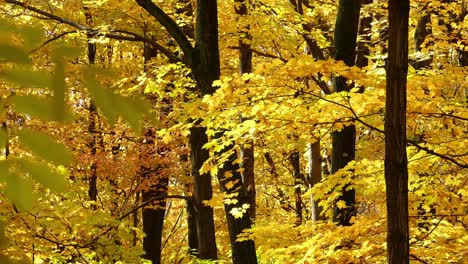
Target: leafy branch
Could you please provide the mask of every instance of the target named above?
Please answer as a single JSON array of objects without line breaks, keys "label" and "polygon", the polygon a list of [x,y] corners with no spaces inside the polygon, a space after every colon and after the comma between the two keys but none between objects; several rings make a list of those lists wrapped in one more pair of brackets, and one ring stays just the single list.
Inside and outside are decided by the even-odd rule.
[{"label": "leafy branch", "polygon": [[97,29],[91,28],[71,20],[56,15],[42,10],[25,3],[15,0],[5,0],[5,2],[13,5],[21,7],[25,9],[41,15],[46,18],[54,20],[60,23],[66,24],[73,27],[79,30],[64,32],[46,41],[33,51],[34,52],[52,42],[64,36],[72,33],[76,33],[81,31],[85,32],[90,37],[97,37],[101,36],[112,39],[121,40],[143,42],[148,44],[159,51],[163,54],[168,58],[170,62],[175,63],[181,61],[170,50],[164,47],[155,41],[147,37],[129,31],[118,29],[111,29],[107,31],[102,31]]}]

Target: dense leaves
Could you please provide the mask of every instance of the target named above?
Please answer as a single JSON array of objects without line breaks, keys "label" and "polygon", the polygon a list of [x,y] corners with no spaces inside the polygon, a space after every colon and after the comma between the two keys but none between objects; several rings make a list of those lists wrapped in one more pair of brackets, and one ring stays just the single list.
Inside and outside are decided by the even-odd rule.
[{"label": "dense leaves", "polygon": [[[388,20],[385,0],[362,5],[360,17],[372,17],[371,27],[358,34],[358,47],[368,49],[368,66],[351,66],[334,59],[334,31],[338,1],[247,1],[248,14],[235,14],[239,1],[218,1],[219,37],[221,76],[209,93],[201,93],[192,71],[195,47],[193,31],[196,6],[190,1],[153,1],[180,29],[172,29],[185,36],[174,39],[142,6],[147,1],[115,0],[26,1],[6,0],[0,4],[0,89],[1,93],[0,132],[0,263],[144,263],[141,208],[159,209],[156,200],[166,199],[162,245],[162,263],[205,263],[189,252],[190,223],[185,220],[194,195],[188,136],[193,126],[205,127],[209,142],[202,147],[210,153],[200,172],[216,177],[230,159],[243,172],[241,150],[255,145],[256,218],[253,227],[238,235],[238,241],[254,240],[259,263],[386,263],[386,216],[384,165],[385,88]],[[468,242],[467,211],[468,139],[467,82],[467,11],[463,1],[415,1],[410,4],[410,62],[407,83],[407,146],[409,190],[410,260],[422,263],[462,263]],[[219,263],[230,263],[231,250],[224,208],[231,208],[227,213],[237,219],[248,213],[249,205],[239,203],[239,195],[218,189],[220,183],[228,190],[240,184],[228,170],[221,178],[223,182],[213,181],[213,198],[202,203],[213,207]],[[352,124],[356,125],[356,160],[331,175],[331,133]],[[347,205],[340,198],[343,188],[356,190],[357,209],[349,227],[338,226],[330,221],[335,207],[343,208]],[[320,141],[322,181],[312,186],[309,178],[310,145]],[[239,74],[239,39],[249,46],[253,54],[252,72]],[[144,202],[141,194],[151,190],[160,191],[162,179],[167,179],[167,193]],[[412,36],[421,32],[416,26],[428,14],[427,37],[415,36],[422,44],[418,50]],[[338,75],[346,78],[351,90],[333,93],[333,82]],[[323,220],[312,222],[312,198],[321,206]],[[295,173],[289,159],[292,153],[299,153],[299,174]],[[90,47],[94,47],[95,65],[89,66]],[[154,178],[141,177],[146,168],[156,173]],[[298,207],[302,218],[297,225]],[[421,68],[420,61],[430,61]],[[154,138],[147,136],[154,130]]]}]

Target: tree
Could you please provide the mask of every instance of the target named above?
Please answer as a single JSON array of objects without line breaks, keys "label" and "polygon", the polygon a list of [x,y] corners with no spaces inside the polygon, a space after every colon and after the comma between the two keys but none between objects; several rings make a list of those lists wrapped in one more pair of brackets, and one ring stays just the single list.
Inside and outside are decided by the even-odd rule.
[{"label": "tree", "polygon": [[[175,263],[201,262],[194,253],[203,251],[205,262],[210,263],[207,249],[214,250],[218,263],[245,262],[291,263],[360,262],[383,263],[387,261],[386,230],[401,214],[388,215],[394,220],[386,221],[385,161],[385,136],[395,135],[385,130],[385,95],[389,46],[387,6],[385,1],[363,1],[360,9],[358,34],[353,67],[342,59],[336,60],[334,33],[341,35],[343,27],[337,25],[338,3],[330,0],[260,1],[217,1],[216,28],[213,15],[202,18],[212,30],[217,28],[216,46],[203,47],[195,34],[196,20],[196,1],[144,1],[159,19],[139,7],[136,1],[85,1],[94,23],[86,22],[82,1],[4,0],[0,5],[0,123],[0,148],[7,159],[0,159],[0,262],[49,263],[144,263],[148,262]],[[456,263],[462,260],[466,242],[467,156],[466,149],[466,69],[461,58],[466,41],[462,0],[412,3],[409,15],[408,31],[417,37],[408,39],[408,57],[411,62],[406,79],[406,142],[398,141],[408,158],[408,229],[411,235],[409,261],[425,263]],[[332,134],[353,125],[355,129],[355,158],[335,173],[329,173],[332,153]],[[334,210],[346,207],[342,191],[354,190],[356,203],[352,226],[317,220],[317,209],[326,218],[332,218]],[[255,226],[250,220],[252,204],[243,168],[248,168],[241,150],[251,145],[255,144]],[[212,222],[212,244],[199,251],[197,230],[191,221],[185,222],[186,212],[195,217],[201,204],[202,216]],[[206,191],[213,185],[211,198],[196,198],[195,175],[213,177],[199,188]],[[202,129],[201,138],[191,142],[199,159],[190,162],[190,129]],[[245,47],[246,62],[256,66],[244,74],[239,73],[241,47]],[[346,90],[332,93],[333,80],[339,77],[346,79]],[[88,178],[94,174],[99,188],[90,199]],[[88,43],[95,47],[94,65],[89,65]],[[201,3],[202,13],[214,7],[212,1]],[[420,68],[416,62],[429,57],[431,61]],[[94,101],[94,118],[90,116],[89,99]],[[207,48],[203,57],[211,64],[201,64],[201,50]],[[430,23],[425,27],[420,23],[429,13]],[[203,95],[196,78],[206,84]],[[391,186],[397,178],[395,173],[388,182]],[[247,14],[241,13],[242,3],[246,4]],[[391,242],[397,233],[388,232]],[[303,224],[293,225],[298,218]]]},{"label": "tree", "polygon": [[386,92],[385,125],[385,174],[387,205],[387,249],[388,263],[409,263],[409,253],[408,186],[408,164],[406,148],[406,88],[408,65],[408,39],[409,1],[398,1],[390,0],[388,8],[389,14],[389,42],[388,49],[389,53],[386,69]]},{"label": "tree", "polygon": [[[335,47],[335,51],[334,60],[343,60],[347,66],[353,66],[355,62],[356,56],[357,36],[359,24],[360,5],[360,1],[346,0],[341,0],[339,3],[338,12],[336,20],[334,41]],[[346,166],[349,162],[355,159],[355,155],[356,133],[354,124],[345,127],[340,131],[336,131],[332,133],[332,150],[333,148],[332,158],[331,173],[335,173]],[[343,195],[337,199],[345,202],[345,207],[335,206],[333,214],[333,220],[341,225],[350,225],[351,217],[356,216],[356,211],[355,190],[344,186]],[[346,78],[340,76],[334,79],[334,92],[350,91],[351,86],[347,84]]]}]

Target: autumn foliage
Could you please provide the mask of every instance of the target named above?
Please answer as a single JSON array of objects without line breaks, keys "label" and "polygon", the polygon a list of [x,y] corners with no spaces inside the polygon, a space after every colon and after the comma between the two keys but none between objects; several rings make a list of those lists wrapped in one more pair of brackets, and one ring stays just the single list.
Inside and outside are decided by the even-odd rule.
[{"label": "autumn foliage", "polygon": [[[357,37],[356,57],[367,60],[365,65],[356,60],[353,66],[335,57],[335,25],[341,1],[297,0],[233,0],[217,1],[218,36],[220,77],[205,88],[196,58],[210,58],[196,53],[202,49],[197,17],[197,1],[91,0],[78,1],[2,0],[0,4],[0,149],[0,263],[151,263],[143,244],[146,232],[143,226],[144,210],[162,214],[161,263],[231,263],[234,247],[229,235],[232,225],[252,227],[242,231],[235,243],[245,243],[247,250],[255,248],[252,258],[261,263],[387,263],[387,229],[385,177],[385,105],[388,46],[388,13],[386,0],[362,1],[359,15],[361,23]],[[418,0],[410,2],[408,72],[407,76],[406,143],[408,170],[409,256],[411,263],[466,263],[468,238],[468,10],[465,1]],[[199,259],[195,225],[199,208],[212,210],[218,260]],[[355,125],[355,158],[332,174],[332,134],[347,128]],[[194,128],[204,132],[207,142],[202,146],[209,156],[194,174],[193,143]],[[332,221],[337,210],[349,208],[343,198],[343,192],[354,190],[356,203],[347,226]],[[246,168],[245,150],[252,148],[256,188],[243,184]],[[211,174],[212,199],[197,201],[199,179]],[[178,27],[172,31],[143,5],[152,2]],[[240,53],[251,51],[251,69],[239,71]],[[312,160],[318,158],[320,182],[312,181]],[[336,80],[344,80],[349,89],[335,91]],[[311,151],[314,143],[318,144],[320,157]],[[176,30],[182,34],[186,39],[173,37]],[[313,218],[317,209],[322,215]],[[249,197],[253,192],[255,205]]]}]

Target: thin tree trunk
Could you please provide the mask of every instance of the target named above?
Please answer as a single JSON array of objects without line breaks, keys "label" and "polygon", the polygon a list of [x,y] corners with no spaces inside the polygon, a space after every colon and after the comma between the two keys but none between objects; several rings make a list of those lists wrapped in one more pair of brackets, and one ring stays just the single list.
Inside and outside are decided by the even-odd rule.
[{"label": "thin tree trunk", "polygon": [[300,164],[300,155],[298,151],[293,151],[289,156],[289,160],[291,164],[292,168],[294,182],[295,188],[294,186],[295,202],[295,226],[298,226],[302,224],[303,216],[302,200],[301,196],[302,194],[301,187],[302,179],[301,181]]},{"label": "thin tree trunk", "polygon": [[395,264],[402,264],[409,263],[409,235],[408,212],[408,176],[406,146],[406,87],[408,64],[408,32],[409,8],[409,0],[389,0],[388,8],[389,16],[389,51],[387,64],[386,101],[385,130],[385,172],[387,207],[387,251],[388,263]]},{"label": "thin tree trunk", "polygon": [[[96,202],[90,206],[94,210],[96,209],[97,193],[98,195],[97,184],[97,166],[96,162],[97,144],[97,130],[98,114],[97,107],[93,99],[90,99],[89,111],[88,120],[89,120],[88,127],[88,131],[91,137],[87,145],[90,150],[91,157],[92,159],[90,167],[90,173],[88,187],[88,196],[90,200]],[[87,48],[88,63],[91,65],[95,64],[96,56],[96,43],[92,43],[88,37],[88,50]],[[84,6],[83,8],[86,20],[89,26],[94,26],[93,18],[90,11],[88,7]]]},{"label": "thin tree trunk", "polygon": [[[360,1],[350,0],[340,0],[338,10],[335,28],[335,35],[334,39],[335,47],[335,60],[343,60],[347,66],[353,66],[355,62],[356,44],[359,23]],[[356,132],[354,124],[344,128],[340,131],[334,131],[332,134],[332,149],[333,147],[331,173],[335,173],[346,166],[349,162],[355,159],[355,136]],[[356,215],[355,202],[355,189],[347,190],[347,185],[342,189],[342,194],[337,200],[343,200],[346,204],[346,208],[339,208],[335,206],[333,212],[333,221],[345,226],[350,225],[350,219]],[[346,82],[344,77],[339,76],[334,79],[334,92],[349,91],[351,87]]]},{"label": "thin tree trunk", "polygon": [[[140,174],[144,187],[142,191],[142,203],[146,202],[156,197],[167,194],[168,188],[168,177],[159,174],[161,164],[156,164],[158,153],[164,152],[163,150],[157,149],[155,144],[156,134],[153,128],[146,128],[144,135],[144,140],[140,147],[140,157],[142,164],[140,167]],[[154,264],[158,264],[161,263],[161,253],[162,235],[166,203],[165,199],[150,202],[149,206],[143,207],[142,214],[143,230],[145,234],[143,241],[143,249],[145,253],[143,257],[149,260]]]},{"label": "thin tree trunk", "polygon": [[[309,166],[308,177],[309,189],[313,188],[315,185],[321,181],[322,174],[321,161],[320,145],[320,141],[317,141],[309,145],[308,148],[309,156],[308,154],[309,162],[308,160]],[[314,196],[311,192],[311,218],[313,222],[320,220],[324,220],[324,216],[321,216],[322,208],[318,205],[319,201]]]},{"label": "thin tree trunk", "polygon": [[[242,160],[241,167],[243,169],[241,173],[242,177],[242,181],[246,189],[250,207],[249,214],[252,221],[254,221],[256,213],[256,193],[255,184],[254,161],[254,140],[248,140],[247,144],[241,147],[241,156]],[[240,75],[252,72],[252,52],[250,43],[251,37],[249,31],[251,26],[247,25],[239,30],[239,35],[239,71]],[[235,0],[235,12],[238,16],[238,18],[242,18],[248,15],[248,0]],[[247,119],[241,116],[241,122]]]}]

